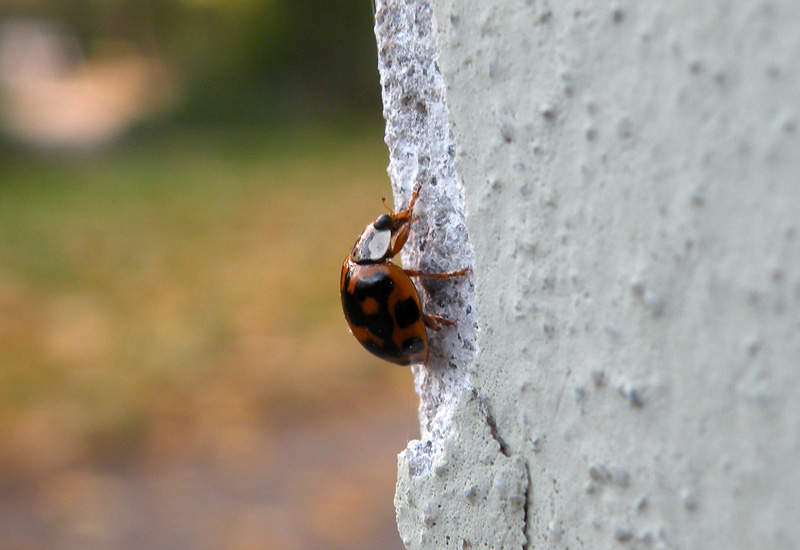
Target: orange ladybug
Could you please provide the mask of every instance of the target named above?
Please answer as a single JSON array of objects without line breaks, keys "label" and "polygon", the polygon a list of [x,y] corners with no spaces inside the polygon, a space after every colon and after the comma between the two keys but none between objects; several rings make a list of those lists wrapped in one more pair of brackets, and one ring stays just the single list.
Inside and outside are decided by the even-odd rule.
[{"label": "orange ladybug", "polygon": [[[429,343],[426,327],[437,332],[443,325],[451,327],[454,323],[440,316],[423,312],[418,292],[410,277],[423,277],[443,279],[464,275],[468,268],[448,273],[427,274],[417,270],[403,269],[390,261],[403,247],[409,236],[411,222],[418,220],[412,217],[414,205],[422,188],[418,184],[406,209],[381,215],[363,231],[343,263],[340,284],[341,299],[349,330],[366,349],[380,358],[399,365],[424,364],[429,356]],[[383,204],[388,208],[384,197]]]}]

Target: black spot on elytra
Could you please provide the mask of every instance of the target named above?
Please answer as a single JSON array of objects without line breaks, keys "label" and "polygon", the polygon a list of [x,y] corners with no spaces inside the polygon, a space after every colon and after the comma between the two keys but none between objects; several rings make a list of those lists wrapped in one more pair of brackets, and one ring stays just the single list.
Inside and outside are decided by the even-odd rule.
[{"label": "black spot on elytra", "polygon": [[405,300],[397,302],[395,309],[395,318],[399,328],[405,328],[414,324],[420,319],[420,311],[416,302],[412,297]]},{"label": "black spot on elytra", "polygon": [[409,356],[417,354],[423,351],[425,346],[424,342],[421,338],[417,337],[412,337],[405,340],[402,345],[402,349],[404,354]]},{"label": "black spot on elytra", "polygon": [[385,341],[383,345],[381,345],[371,340],[369,340],[361,343],[369,351],[378,357],[391,360],[396,363],[401,364],[408,364],[408,362],[401,350],[392,340]]},{"label": "black spot on elytra", "polygon": [[390,276],[385,272],[376,270],[375,272],[369,275],[361,277],[356,283],[353,295],[357,300],[362,301],[368,297],[372,297],[381,304],[386,302],[394,287],[394,283]]},{"label": "black spot on elytra", "polygon": [[[372,274],[362,277],[356,283],[353,293],[342,292],[341,298],[346,317],[353,326],[365,328],[380,339],[389,341],[394,330],[394,324],[387,307],[388,298],[393,290],[395,284],[386,273],[379,271]],[[377,311],[368,315],[364,311],[362,305],[367,298],[373,298],[378,306]]]}]

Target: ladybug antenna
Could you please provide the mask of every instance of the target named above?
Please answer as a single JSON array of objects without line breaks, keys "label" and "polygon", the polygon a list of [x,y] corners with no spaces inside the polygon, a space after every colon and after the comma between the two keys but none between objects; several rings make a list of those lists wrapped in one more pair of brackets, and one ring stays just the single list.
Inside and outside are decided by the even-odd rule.
[{"label": "ladybug antenna", "polygon": [[394,214],[394,213],[393,209],[389,207],[386,201],[386,199],[384,196],[382,199],[382,203],[387,210],[392,214]]}]

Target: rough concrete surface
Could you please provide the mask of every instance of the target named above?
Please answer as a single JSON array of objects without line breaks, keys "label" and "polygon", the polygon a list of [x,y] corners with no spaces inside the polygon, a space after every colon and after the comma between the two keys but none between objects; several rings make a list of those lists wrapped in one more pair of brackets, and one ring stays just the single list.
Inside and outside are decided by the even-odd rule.
[{"label": "rough concrete surface", "polygon": [[[425,310],[455,320],[458,324],[431,335],[432,355],[426,366],[413,366],[416,390],[420,396],[421,440],[412,441],[398,458],[399,478],[395,501],[400,534],[407,548],[492,547],[498,540],[519,547],[524,541],[524,504],[528,481],[522,458],[508,456],[493,435],[494,429],[483,401],[471,388],[467,367],[474,360],[477,325],[475,307],[473,272],[466,277],[441,281],[420,279],[418,283]],[[444,95],[444,82],[437,66],[436,29],[428,1],[402,0],[379,0],[376,5],[376,29],[386,125],[386,141],[390,154],[389,172],[395,194],[395,204],[405,206],[416,184],[423,186],[414,213],[418,218],[402,256],[403,265],[434,273],[475,266],[473,252],[467,234],[462,183],[455,172],[455,151]]]},{"label": "rough concrete surface", "polygon": [[[800,247],[800,5],[795,0],[676,2],[504,0],[433,0],[433,20],[427,1],[378,2],[378,36],[394,188],[407,197],[419,152],[447,175],[446,198],[427,199],[423,226],[446,219],[444,235],[433,231],[410,245],[414,263],[471,261],[474,252],[474,298],[468,286],[433,290],[437,306],[456,314],[460,348],[478,351],[459,355],[445,371],[440,361],[415,371],[421,401],[422,437],[401,455],[396,504],[400,531],[407,548],[800,548]],[[414,119],[401,97],[436,96],[436,117]],[[395,64],[433,69],[429,81],[409,80]],[[477,346],[461,331],[477,322]],[[462,240],[460,216],[464,218],[472,248]],[[409,94],[392,95],[396,86],[408,86]]]}]

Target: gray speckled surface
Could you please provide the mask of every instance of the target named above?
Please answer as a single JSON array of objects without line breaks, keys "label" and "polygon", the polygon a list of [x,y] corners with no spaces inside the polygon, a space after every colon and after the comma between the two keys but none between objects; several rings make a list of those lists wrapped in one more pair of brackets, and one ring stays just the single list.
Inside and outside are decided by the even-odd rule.
[{"label": "gray speckled surface", "polygon": [[[800,386],[800,108],[800,4],[789,0],[646,3],[642,2],[433,0],[439,53],[431,37],[427,2],[379,2],[378,28],[394,186],[405,197],[417,179],[442,169],[442,197],[465,198],[466,203],[429,198],[422,215],[426,228],[443,219],[443,241],[426,232],[411,243],[406,261],[424,263],[474,261],[451,237],[464,214],[474,252],[477,355],[465,353],[451,370],[416,369],[422,404],[423,438],[401,456],[397,503],[401,534],[409,548],[437,548],[469,531],[469,520],[496,526],[479,532],[490,548],[518,548],[521,543],[502,535],[524,525],[528,548],[800,548]],[[451,474],[457,464],[473,474],[477,487],[499,471],[474,467],[474,460],[500,469],[518,464],[529,472],[521,516],[491,500],[470,500],[464,479]],[[460,288],[445,287],[431,306],[459,309]]]}]

